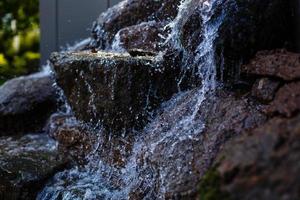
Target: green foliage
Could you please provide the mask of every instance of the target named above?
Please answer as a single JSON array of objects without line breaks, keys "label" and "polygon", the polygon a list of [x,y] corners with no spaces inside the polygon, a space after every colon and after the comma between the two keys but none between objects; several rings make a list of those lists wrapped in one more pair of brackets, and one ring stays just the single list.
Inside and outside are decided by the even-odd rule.
[{"label": "green foliage", "polygon": [[0,28],[0,76],[0,83],[7,79],[17,76],[30,73],[38,69],[40,56],[39,51],[39,42],[40,38],[39,23],[39,0],[0,0]]},{"label": "green foliage", "polygon": [[200,184],[199,189],[199,200],[230,200],[230,199],[229,195],[225,192],[221,190],[221,181],[222,181],[220,176],[216,169],[210,169],[204,176]]}]

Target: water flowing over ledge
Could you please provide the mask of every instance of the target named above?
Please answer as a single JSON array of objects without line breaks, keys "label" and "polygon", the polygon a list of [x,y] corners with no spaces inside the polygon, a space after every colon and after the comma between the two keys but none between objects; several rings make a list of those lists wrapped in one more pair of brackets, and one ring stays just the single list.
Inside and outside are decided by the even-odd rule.
[{"label": "water flowing over ledge", "polygon": [[[263,49],[286,48],[293,50],[293,42],[290,38],[291,5],[284,0],[248,1],[224,0],[126,0],[100,15],[92,29],[92,37],[63,52],[53,53],[50,59],[52,72],[48,69],[41,73],[13,80],[0,88],[1,92],[13,87],[12,93],[0,93],[0,122],[10,117],[17,119],[24,115],[37,117],[40,109],[46,109],[45,102],[57,103],[55,108],[58,112],[49,117],[54,112],[52,109],[34,126],[35,130],[45,132],[58,142],[58,146],[51,146],[51,151],[68,161],[73,166],[55,174],[39,193],[37,199],[185,199],[194,199],[212,194],[208,189],[213,188],[213,195],[222,195],[215,198],[220,200],[228,194],[241,200],[266,189],[256,186],[254,192],[242,193],[235,181],[241,180],[245,182],[242,187],[249,189],[246,178],[261,175],[246,169],[254,169],[257,160],[263,171],[269,175],[275,170],[281,171],[278,177],[296,188],[298,183],[292,179],[284,179],[281,164],[274,166],[261,160],[259,155],[264,153],[264,157],[272,161],[274,155],[281,159],[283,154],[277,153],[278,148],[284,152],[291,152],[291,157],[284,155],[293,168],[292,172],[298,172],[298,168],[291,164],[294,157],[299,155],[287,143],[297,144],[297,128],[299,124],[299,55],[285,50],[278,50],[259,52],[254,59],[255,53]],[[18,113],[14,110],[26,98],[35,102],[27,106],[31,114],[22,110]],[[293,197],[296,191],[292,186],[288,193],[274,187],[276,195]],[[32,140],[38,140],[46,135],[25,137],[29,147],[35,144]],[[269,193],[261,192],[262,199],[274,199]],[[247,137],[242,142],[251,146],[240,145],[235,138]],[[238,174],[229,181],[223,181],[227,174]],[[0,144],[10,141],[14,149],[14,140],[5,138],[0,140]],[[235,172],[235,168],[245,172],[247,176]],[[9,126],[18,129],[20,134],[25,131],[19,127]],[[16,94],[25,98],[13,99]],[[265,191],[277,184],[269,184]],[[260,176],[260,180],[268,181],[266,177]],[[233,186],[219,188],[220,184]],[[243,152],[246,158],[240,157],[239,152]],[[36,86],[28,87],[33,80]],[[35,179],[35,183],[40,183],[41,179]],[[24,141],[22,136],[16,141]],[[15,87],[19,84],[27,87]],[[40,98],[38,94],[47,94]],[[239,147],[235,152],[233,146]],[[221,153],[225,160],[220,159]],[[31,148],[25,150],[31,153]],[[262,151],[260,145],[265,147]]]}]

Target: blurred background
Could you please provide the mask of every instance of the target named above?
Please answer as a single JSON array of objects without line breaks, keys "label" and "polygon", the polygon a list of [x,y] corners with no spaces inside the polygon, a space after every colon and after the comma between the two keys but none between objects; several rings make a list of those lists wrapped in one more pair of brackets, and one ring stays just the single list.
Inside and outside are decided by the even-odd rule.
[{"label": "blurred background", "polygon": [[78,42],[89,37],[93,21],[95,21],[101,12],[105,11],[109,7],[121,1],[122,0],[33,0],[0,0],[0,86],[7,80],[17,76],[29,74],[33,72],[38,71],[41,65],[45,64],[51,52],[65,49],[69,46],[75,45]]},{"label": "blurred background", "polygon": [[0,14],[1,18],[0,25],[1,29],[0,30],[0,85],[6,80],[19,75],[31,73],[32,72],[38,70],[40,61],[39,45],[40,43],[39,14],[39,0],[0,0]]}]

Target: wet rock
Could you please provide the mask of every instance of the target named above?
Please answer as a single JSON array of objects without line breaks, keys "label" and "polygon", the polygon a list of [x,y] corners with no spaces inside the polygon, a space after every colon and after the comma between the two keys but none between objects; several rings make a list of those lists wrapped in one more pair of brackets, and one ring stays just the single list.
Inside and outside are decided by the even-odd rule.
[{"label": "wet rock", "polygon": [[252,88],[251,94],[256,98],[262,102],[264,103],[272,101],[278,88],[279,88],[280,82],[267,78],[260,78],[262,79],[258,79],[254,84]]},{"label": "wet rock", "polygon": [[163,28],[165,24],[163,23],[158,23],[154,21],[149,21],[151,22],[147,22],[132,26],[121,29],[116,35],[112,45],[113,50],[117,50],[120,48],[127,50],[127,51],[131,49],[142,49],[146,51],[152,51],[156,52],[160,50],[161,49],[160,44],[164,40],[160,37],[164,34]]},{"label": "wet rock", "polygon": [[271,120],[264,125],[234,139],[226,144],[218,157],[218,163],[217,171],[220,177],[219,187],[225,192],[230,195],[231,199],[298,199],[299,195],[300,181],[299,173],[300,167],[299,162],[300,156],[299,152],[300,146],[300,116],[298,115],[291,119],[275,118]]},{"label": "wet rock", "polygon": [[51,113],[55,112],[58,106],[58,97],[56,88],[54,86],[54,81],[50,75],[43,72],[14,79],[8,81],[0,87],[0,136],[9,135],[17,135],[22,134],[28,132],[36,132],[41,131]]},{"label": "wet rock", "polygon": [[124,1],[109,9],[105,12],[101,14],[99,18],[95,24],[92,30],[93,41],[91,43],[92,46],[102,49],[108,48],[111,44],[113,39],[117,32],[124,28],[150,21],[163,21],[172,19],[176,15],[177,11],[177,6],[181,0],[160,0],[156,1],[150,0],[130,0],[128,1]]},{"label": "wet rock", "polygon": [[145,56],[155,56],[156,54],[154,52],[142,50],[143,49],[129,49],[128,52],[132,57]]},{"label": "wet rock", "polygon": [[202,30],[202,22],[201,13],[196,11],[195,10],[185,23],[182,28],[181,32],[181,36],[180,38],[183,48],[193,54],[194,54],[198,46],[203,39]]},{"label": "wet rock", "polygon": [[97,138],[96,131],[92,129],[86,125],[76,120],[75,116],[58,113],[53,115],[52,115],[50,119],[46,128],[47,135],[48,134],[58,142],[58,149],[59,153],[69,160],[73,160],[76,163],[81,165],[85,163],[87,157],[91,152],[96,144]]},{"label": "wet rock", "polygon": [[276,50],[272,51],[263,51],[258,53],[255,58],[251,60],[249,64],[242,67],[242,73],[264,76],[269,76],[283,79],[289,81],[296,80],[300,78],[300,55],[296,53],[289,52],[285,50]]},{"label": "wet rock", "polygon": [[67,161],[62,159],[59,155],[56,148],[56,143],[43,133],[38,135],[28,135],[21,137],[0,137],[0,144],[0,199],[11,200],[23,199],[28,200],[35,199],[38,192],[43,186],[47,180],[59,170],[66,166]]},{"label": "wet rock", "polygon": [[[148,166],[153,166],[152,173],[159,173],[151,176],[157,177],[156,184],[159,185],[157,193],[160,198],[180,198],[195,192],[195,186],[212,163],[221,145],[233,136],[239,134],[243,131],[262,124],[267,119],[264,115],[258,111],[255,105],[246,99],[241,99],[235,98],[233,94],[221,92],[218,93],[217,97],[211,96],[203,102],[198,113],[193,120],[193,104],[197,103],[199,96],[196,89],[179,96],[174,100],[170,102],[171,106],[166,108],[162,114],[157,117],[146,129],[143,147],[141,153],[140,162]],[[138,190],[132,192],[136,194]]]},{"label": "wet rock", "polygon": [[290,117],[300,111],[300,81],[296,82],[289,83],[280,88],[278,92],[276,94],[274,101],[267,107],[266,112],[269,114],[279,114],[288,117]]},{"label": "wet rock", "polygon": [[[132,57],[126,54],[116,54],[100,52],[93,54],[84,52],[78,53],[71,53],[53,54],[51,58],[52,63],[56,72],[58,84],[63,90],[78,119],[86,122],[90,122],[95,125],[100,121],[104,124],[105,128],[113,132],[127,132],[132,129],[140,129],[144,126],[148,119],[149,113],[159,106],[162,101],[166,100],[178,91],[177,81],[180,76],[180,70],[172,67],[163,67],[158,64],[153,57],[145,56]],[[189,87],[182,85],[183,90]]]}]

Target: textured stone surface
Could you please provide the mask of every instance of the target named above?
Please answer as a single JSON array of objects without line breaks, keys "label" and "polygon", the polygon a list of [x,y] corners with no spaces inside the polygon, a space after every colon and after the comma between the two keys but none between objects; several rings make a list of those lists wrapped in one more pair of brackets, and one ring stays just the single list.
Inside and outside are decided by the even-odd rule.
[{"label": "textured stone surface", "polygon": [[0,136],[7,135],[14,135],[23,134],[27,132],[34,132],[41,131],[51,113],[55,112],[58,106],[58,97],[56,88],[54,86],[54,81],[51,76],[43,72],[31,75],[13,79],[7,82],[0,87]]},{"label": "textured stone surface", "polygon": [[172,19],[176,15],[177,11],[177,6],[180,1],[178,0],[159,0],[155,1],[151,0],[130,0],[128,1],[124,1],[109,9],[106,12],[102,13],[97,21],[94,25],[92,32],[93,40],[91,44],[95,47],[100,47],[100,49],[104,49],[110,46],[115,35],[120,30],[127,27],[140,24],[141,23],[155,20],[156,21],[164,21],[167,19]]},{"label": "textured stone surface", "polygon": [[74,161],[75,164],[79,164],[81,165],[85,163],[87,157],[93,149],[96,142],[97,136],[95,132],[86,125],[78,122],[74,116],[58,113],[53,115],[52,115],[46,127],[46,133],[56,140],[58,143],[58,150],[61,155],[67,159]]},{"label": "textured stone surface", "polygon": [[[141,158],[140,162],[145,162],[152,167],[152,173],[159,173],[151,176],[157,177],[156,183],[159,187],[157,194],[170,199],[183,197],[188,194],[194,193],[196,189],[195,186],[206,171],[210,166],[216,155],[221,145],[234,135],[240,134],[243,131],[251,128],[263,123],[267,118],[253,105],[246,99],[236,99],[233,94],[222,92],[218,92],[217,96],[210,96],[205,101],[199,110],[199,112],[194,120],[188,117],[193,114],[192,106],[198,96],[196,91],[190,91],[179,97],[171,103],[172,107],[169,107],[150,124],[146,129],[143,147],[141,151]],[[142,191],[147,191],[147,188],[139,188],[132,192],[135,195]],[[141,178],[147,180],[142,173]],[[201,128],[204,122],[206,127]]]},{"label": "textured stone surface", "polygon": [[66,166],[67,161],[59,157],[55,141],[51,140],[47,135],[41,134],[37,135],[28,135],[21,137],[0,137],[0,199],[7,200],[15,200],[19,199],[30,200],[35,198],[40,189],[44,186],[45,182],[55,174],[59,170]]},{"label": "textured stone surface", "polygon": [[299,112],[300,110],[300,82],[298,81],[299,82],[288,83],[279,89],[279,90],[276,94],[274,101],[267,107],[266,111],[270,114],[280,114],[285,116],[290,117]]},{"label": "textured stone surface", "polygon": [[161,37],[162,34],[163,36],[163,28],[165,24],[160,22],[150,21],[151,22],[147,22],[132,26],[121,29],[116,35],[112,45],[112,49],[115,50],[121,50],[118,48],[122,48],[126,50],[126,51],[130,51],[130,49],[142,49],[148,51],[159,51],[161,48],[160,44],[164,41]]},{"label": "textured stone surface", "polygon": [[[56,72],[58,84],[63,90],[78,119],[87,122],[91,122],[95,125],[98,121],[102,122],[107,129],[116,132],[126,132],[132,129],[140,129],[144,126],[148,119],[148,114],[159,106],[160,102],[166,100],[178,91],[177,79],[180,77],[180,69],[159,66],[154,57],[146,56],[142,56],[132,57],[127,54],[114,54],[101,52],[92,54],[93,53],[80,52],[82,53],[71,53],[53,54],[51,58],[52,63]],[[183,84],[182,89],[186,89]]]},{"label": "textured stone surface", "polygon": [[222,182],[221,186],[222,190],[230,194],[231,199],[272,199],[276,200],[283,199],[299,199],[300,178],[299,175],[300,166],[299,162],[300,156],[300,145],[299,141],[300,137],[300,117],[299,115],[292,119],[276,118],[271,120],[266,124],[235,139],[226,144],[218,158],[219,165],[217,169],[221,177]]},{"label": "textured stone surface", "polygon": [[267,78],[263,78],[256,80],[252,88],[251,95],[253,96],[262,102],[268,102],[272,101],[278,88],[279,88],[280,82]]},{"label": "textured stone surface", "polygon": [[251,60],[249,64],[242,67],[242,73],[257,75],[266,76],[270,76],[283,79],[289,81],[300,79],[300,55],[296,53],[289,52],[285,50],[276,50],[272,51],[263,51],[258,53],[255,58]]},{"label": "textured stone surface", "polygon": [[[218,37],[214,43],[216,50],[216,60],[219,66],[218,73],[218,77],[223,80],[230,81],[235,81],[239,75],[240,64],[246,62],[259,50],[281,48],[285,45],[288,47],[293,47],[293,43],[291,33],[294,30],[292,22],[294,9],[293,0],[267,0],[263,2],[259,0],[242,1],[232,0],[224,0],[217,5],[217,10],[211,20],[212,24],[222,19],[224,21],[218,31]],[[161,48],[170,52],[177,51],[176,57],[182,56],[182,50],[186,52],[191,58],[186,61],[190,62],[195,55],[195,50],[202,39],[202,23],[198,7],[199,8],[203,6],[203,1],[196,0],[186,1],[182,7],[184,10],[181,15],[176,17],[178,13],[179,0],[160,0],[156,1],[142,0],[131,0],[124,1],[114,7],[103,13],[95,24],[92,31],[93,39],[91,43],[91,48],[109,49],[120,32],[124,41],[125,38],[131,38],[130,45],[148,49],[149,47],[149,42],[148,38],[155,38],[152,42],[156,43],[157,37],[153,37],[152,33],[156,33],[156,29],[152,29],[154,22],[168,24],[174,20],[175,24],[171,24],[178,30],[176,36],[171,39],[180,43],[174,46],[163,40]],[[168,27],[160,28],[157,32],[161,34],[161,39],[167,38],[170,31]],[[149,33],[145,33],[147,23],[150,30]],[[177,59],[174,59],[174,65],[180,65]],[[145,45],[143,46],[141,42],[143,39]],[[181,47],[178,52],[178,45]],[[145,36],[148,40],[144,40]]]}]

